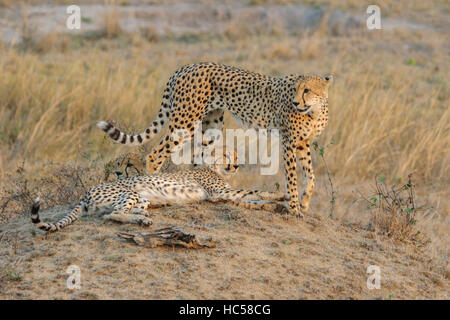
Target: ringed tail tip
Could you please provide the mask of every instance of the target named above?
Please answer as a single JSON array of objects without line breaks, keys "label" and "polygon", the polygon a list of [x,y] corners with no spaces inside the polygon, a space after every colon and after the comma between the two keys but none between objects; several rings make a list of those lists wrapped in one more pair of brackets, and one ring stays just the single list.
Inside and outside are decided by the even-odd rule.
[{"label": "ringed tail tip", "polygon": [[39,211],[40,205],[40,197],[36,197],[33,202],[32,209],[32,211]]},{"label": "ringed tail tip", "polygon": [[39,223],[40,221],[38,211],[39,213],[40,207],[40,199],[38,196],[33,202],[33,204],[31,210],[31,218],[33,223]]},{"label": "ringed tail tip", "polygon": [[108,132],[113,126],[107,122],[103,121],[97,123],[97,127],[106,132]]}]

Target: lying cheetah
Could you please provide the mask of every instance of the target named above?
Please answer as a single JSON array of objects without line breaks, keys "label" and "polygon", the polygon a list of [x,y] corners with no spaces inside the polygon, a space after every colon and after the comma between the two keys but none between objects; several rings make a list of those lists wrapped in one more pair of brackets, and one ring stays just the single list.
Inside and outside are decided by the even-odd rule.
[{"label": "lying cheetah", "polygon": [[139,172],[139,168],[142,164],[138,156],[134,155],[122,157],[115,163],[122,168],[113,171],[119,179],[115,181],[101,184],[91,188],[77,206],[67,215],[55,223],[41,222],[39,216],[40,198],[36,199],[31,210],[32,222],[40,229],[51,232],[58,231],[74,222],[83,211],[102,209],[102,210],[112,212],[104,218],[126,223],[136,223],[148,226],[152,223],[147,210],[153,206],[187,203],[206,200],[211,201],[228,201],[246,208],[282,211],[282,206],[275,203],[270,203],[266,201],[285,201],[284,193],[277,193],[232,189],[225,179],[235,174],[239,168],[236,159],[236,152],[233,160],[232,153],[225,153],[220,162],[216,161],[214,165],[199,167],[193,170],[181,171],[173,173],[164,173],[142,176],[136,176],[120,179],[127,172]]},{"label": "lying cheetah", "polygon": [[113,180],[127,178],[138,175],[144,175],[145,171],[144,158],[139,154],[130,152],[121,155],[115,159],[108,162],[104,165],[104,181],[111,181]]},{"label": "lying cheetah", "polygon": [[[195,121],[202,121],[202,129],[216,128],[222,129],[224,110],[228,110],[238,121],[251,128],[280,129],[286,184],[286,189],[289,196],[289,212],[301,217],[308,209],[314,183],[314,178],[310,153],[310,141],[321,133],[328,121],[328,88],[332,80],[332,76],[319,77],[315,76],[291,75],[280,78],[271,77],[230,66],[213,63],[199,63],[182,67],[171,76],[164,91],[161,108],[157,117],[149,127],[141,134],[131,135],[122,132],[107,122],[100,122],[96,124],[115,141],[130,146],[140,145],[148,141],[160,132],[165,123],[170,119],[169,132],[147,158],[147,172],[150,174],[158,171],[174,149],[179,148],[182,141],[186,141],[193,137]],[[298,199],[296,164],[296,151],[300,156],[304,179],[301,208]],[[180,139],[173,136],[176,130],[184,130],[188,134]],[[212,139],[205,144],[212,144]]]}]

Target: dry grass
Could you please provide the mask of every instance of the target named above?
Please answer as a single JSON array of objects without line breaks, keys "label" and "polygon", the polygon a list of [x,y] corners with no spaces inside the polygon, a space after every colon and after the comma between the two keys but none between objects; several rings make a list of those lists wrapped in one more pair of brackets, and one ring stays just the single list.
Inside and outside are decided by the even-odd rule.
[{"label": "dry grass", "polygon": [[116,0],[104,0],[105,8],[103,19],[103,32],[106,38],[110,39],[118,37],[123,31],[120,25],[120,14],[116,7]]},{"label": "dry grass", "polygon": [[45,163],[41,171],[37,175],[29,174],[24,167],[22,163],[13,174],[6,174],[0,188],[0,220],[10,220],[17,217],[17,213],[28,212],[35,198],[39,196],[46,207],[52,207],[56,205],[67,204],[78,202],[90,188],[90,187],[103,181],[104,174],[106,166],[92,164],[89,166],[82,166],[69,163]]},{"label": "dry grass", "polygon": [[[150,281],[156,290],[142,297],[188,298],[187,292],[196,292],[196,297],[239,298],[307,297],[328,298],[370,298],[374,295],[360,288],[367,261],[389,265],[387,276],[392,286],[383,289],[382,298],[394,293],[400,298],[444,298],[448,281],[448,264],[450,135],[447,36],[437,31],[400,31],[351,34],[322,28],[300,36],[283,33],[239,29],[239,25],[231,24],[222,35],[158,38],[154,29],[144,31],[139,35],[127,35],[120,31],[119,16],[111,5],[110,16],[106,15],[103,37],[74,37],[48,34],[29,47],[0,47],[0,181],[2,205],[11,197],[2,215],[10,223],[2,225],[2,250],[8,251],[0,267],[0,284],[6,284],[3,297],[18,297],[13,289],[22,285],[25,298],[39,296],[35,289],[45,284],[47,298],[73,296],[60,287],[63,276],[57,271],[75,261],[89,269],[93,279],[100,274],[105,283],[87,288],[86,297],[136,297]],[[308,222],[291,224],[267,213],[255,215],[230,208],[205,207],[205,213],[198,217],[190,207],[161,212],[161,223],[187,224],[207,234],[215,233],[224,244],[218,251],[193,254],[204,264],[193,266],[191,252],[155,250],[142,257],[132,245],[125,246],[112,236],[117,230],[117,225],[99,225],[98,219],[86,225],[78,224],[65,233],[48,237],[31,237],[28,217],[10,220],[26,212],[30,199],[40,194],[48,206],[75,202],[85,189],[103,178],[103,163],[129,149],[112,143],[94,126],[98,120],[117,119],[121,128],[136,132],[146,127],[155,118],[167,79],[179,66],[200,61],[216,61],[263,73],[281,76],[292,73],[334,74],[336,80],[330,90],[330,123],[320,138],[312,157],[318,178]],[[388,230],[399,230],[406,222],[393,219],[378,220],[379,233],[363,229],[372,217],[370,209],[356,202],[355,188],[368,195],[372,190],[363,190],[373,177],[382,175],[389,183],[414,172],[417,201],[427,204],[428,211],[417,214],[415,227],[432,241],[423,252],[415,243],[398,243]],[[283,185],[282,174],[266,177],[259,176],[254,168],[247,168],[232,181],[235,186],[273,189],[274,184]],[[112,292],[121,285],[107,273],[131,272],[127,260],[135,269],[155,266],[129,294]],[[118,251],[119,265],[102,259],[105,247]],[[52,284],[46,284],[33,271],[41,261]],[[192,278],[190,283],[181,274],[197,275],[196,267],[208,274],[208,280]],[[19,232],[20,254],[14,253],[14,233]],[[249,265],[253,275],[239,276],[242,265]],[[407,277],[415,272],[421,275],[419,282]],[[54,209],[52,218],[63,215],[61,209]],[[333,203],[330,189],[329,178],[334,182]],[[281,265],[281,269],[267,269],[269,265]],[[227,116],[227,126],[236,126]],[[333,263],[339,271],[327,269]],[[174,272],[179,276],[174,280],[170,277]],[[10,279],[24,277],[25,282]],[[25,251],[29,245],[36,250]],[[6,277],[5,268],[12,269]],[[27,260],[21,264],[17,257]]]},{"label": "dry grass", "polygon": [[[294,40],[282,40],[260,37],[253,40],[251,45],[241,42],[235,44],[224,41],[212,40],[212,44],[163,42],[159,45],[131,47],[123,53],[116,49],[120,44],[102,41],[99,47],[82,48],[78,51],[61,54],[42,55],[3,48],[0,66],[2,95],[0,97],[1,163],[4,170],[11,170],[25,157],[30,164],[41,159],[63,161],[77,157],[80,149],[86,152],[114,152],[125,149],[112,148],[94,126],[95,121],[113,118],[139,129],[150,123],[159,106],[160,94],[169,76],[177,67],[189,62],[204,60],[220,61],[257,71],[281,75],[295,71],[322,73],[333,72],[337,79],[330,92],[331,123],[319,141],[327,148],[331,171],[341,176],[358,179],[371,177],[382,170],[394,178],[416,170],[419,178],[426,184],[436,183],[442,186],[448,183],[449,157],[449,129],[448,86],[445,73],[447,60],[439,54],[442,43],[430,44],[432,53],[436,58],[411,65],[409,58],[419,61],[421,53],[398,54],[382,51],[374,55],[369,52],[379,44],[375,41],[362,43],[360,39],[343,39],[345,43],[338,43],[333,40],[319,40],[328,43],[328,47],[348,47],[347,51],[340,50],[338,55],[333,49],[318,51],[307,60]],[[147,51],[152,56],[149,60],[140,54]],[[328,56],[326,63],[321,63],[324,56]],[[385,61],[392,61],[391,65],[385,65]],[[360,51],[358,56],[351,51]]]},{"label": "dry grass", "polygon": [[0,7],[11,8],[13,8],[16,3],[16,1],[12,0],[0,0]]},{"label": "dry grass", "polygon": [[70,41],[70,36],[58,33],[48,33],[40,38],[34,43],[33,49],[39,53],[45,53],[49,52],[54,51],[65,53],[69,49]]},{"label": "dry grass", "polygon": [[149,26],[148,26],[140,29],[140,32],[143,37],[150,42],[158,42],[160,39],[160,37],[158,33],[153,27]]},{"label": "dry grass", "polygon": [[35,27],[30,23],[29,14],[29,9],[27,5],[23,3],[21,3],[20,10],[22,21],[22,28],[21,32],[22,36],[21,42],[22,41],[23,46],[28,47],[32,45],[34,37]]}]

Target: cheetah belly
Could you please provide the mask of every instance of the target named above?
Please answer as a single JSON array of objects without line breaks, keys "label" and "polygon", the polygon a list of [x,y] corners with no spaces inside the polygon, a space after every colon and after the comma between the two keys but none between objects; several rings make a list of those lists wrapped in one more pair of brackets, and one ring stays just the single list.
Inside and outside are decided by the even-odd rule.
[{"label": "cheetah belly", "polygon": [[104,214],[111,213],[114,209],[114,205],[113,207],[112,203],[100,203],[102,204],[97,204],[92,207],[93,208],[88,208],[88,212],[91,213],[102,215]]},{"label": "cheetah belly", "polygon": [[235,114],[231,113],[232,115],[232,117],[236,123],[240,126],[241,126],[245,128],[249,128],[250,127],[249,123],[245,122],[244,121],[241,117],[236,116]]},{"label": "cheetah belly", "polygon": [[172,186],[168,187],[156,188],[148,188],[138,191],[139,195],[144,198],[148,200],[153,204],[179,204],[199,201],[206,200],[208,196],[204,189],[199,186],[193,185],[187,185],[185,186]]},{"label": "cheetah belly", "polygon": [[268,128],[267,123],[267,121],[262,117],[254,117],[250,120],[249,121],[245,120],[231,112],[233,118],[238,125],[243,127],[246,129],[250,128],[255,129],[261,129]]}]

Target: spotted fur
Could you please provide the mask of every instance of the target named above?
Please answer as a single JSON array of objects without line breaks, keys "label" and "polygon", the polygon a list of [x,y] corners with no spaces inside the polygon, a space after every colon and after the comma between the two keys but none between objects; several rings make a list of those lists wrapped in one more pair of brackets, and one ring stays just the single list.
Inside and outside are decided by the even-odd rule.
[{"label": "spotted fur", "polygon": [[192,170],[180,171],[173,173],[160,173],[141,176],[137,175],[128,178],[120,179],[124,172],[131,167],[138,168],[142,165],[139,156],[132,154],[119,158],[116,162],[117,166],[115,172],[119,179],[115,181],[101,184],[90,189],[84,197],[70,213],[55,223],[41,221],[39,216],[40,198],[36,199],[31,210],[31,220],[40,229],[51,232],[58,231],[69,225],[79,218],[83,211],[94,210],[101,210],[111,212],[105,218],[125,223],[138,223],[146,226],[152,223],[147,210],[151,207],[176,203],[181,204],[199,201],[228,201],[241,206],[252,209],[260,209],[281,211],[282,209],[275,203],[269,203],[268,201],[281,201],[285,200],[284,194],[276,193],[234,189],[224,180],[228,177],[234,175],[238,169],[236,154],[226,153],[220,163],[216,163],[208,167],[203,166]]},{"label": "spotted fur", "polygon": [[[314,183],[314,177],[310,153],[310,141],[321,133],[328,121],[328,88],[332,80],[332,76],[320,77],[316,76],[292,75],[279,78],[264,75],[229,66],[213,63],[199,63],[182,67],[171,76],[164,92],[161,108],[156,119],[143,133],[134,136],[122,132],[107,122],[101,122],[97,125],[117,142],[127,145],[139,145],[146,142],[160,132],[165,123],[169,121],[169,132],[152,151],[147,158],[147,172],[151,174],[159,171],[164,162],[183,142],[193,137],[195,121],[202,121],[203,130],[214,127],[222,130],[224,110],[228,110],[238,122],[253,128],[279,129],[281,134],[287,193],[289,197],[289,212],[301,217],[308,209]],[[297,152],[303,169],[304,184],[303,189],[301,207],[298,198],[296,166],[297,162]],[[186,134],[177,139],[175,134],[176,130],[185,130]],[[205,144],[213,143],[213,138]]]}]

